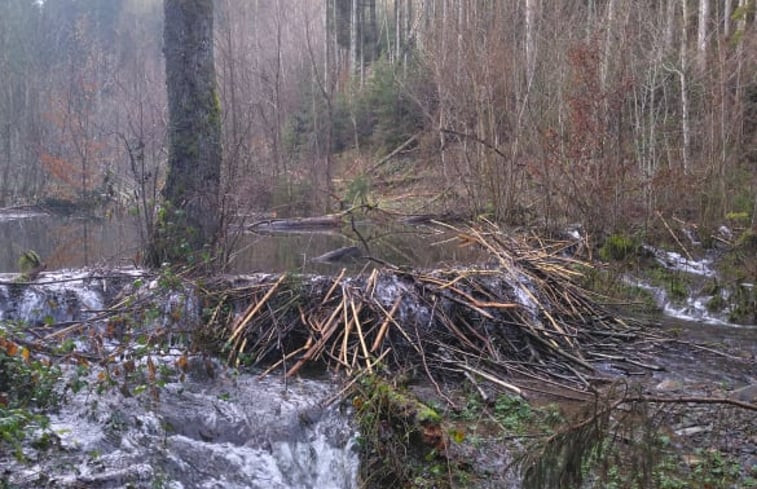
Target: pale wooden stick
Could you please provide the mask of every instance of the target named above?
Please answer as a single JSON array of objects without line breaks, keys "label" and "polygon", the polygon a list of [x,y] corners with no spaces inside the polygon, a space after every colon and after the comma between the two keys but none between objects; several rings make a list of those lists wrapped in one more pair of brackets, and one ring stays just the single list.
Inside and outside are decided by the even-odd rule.
[{"label": "pale wooden stick", "polygon": [[366,364],[369,374],[373,374],[372,368],[370,363],[370,359],[368,351],[365,340],[363,335],[362,328],[359,318],[358,312],[355,307],[354,300],[351,300],[350,302],[353,314],[353,319],[356,325],[359,340],[363,353]]},{"label": "pale wooden stick", "polygon": [[390,311],[386,316],[373,343],[370,351],[373,353],[380,347],[387,332],[389,327],[390,321],[394,316],[400,304],[402,299],[402,295],[399,295],[397,298]]},{"label": "pale wooden stick", "polygon": [[233,328],[233,332],[227,341],[227,345],[233,342],[252,318],[255,316],[266,302],[274,293],[279,285],[282,283],[286,276],[286,274],[282,274],[275,284],[271,287],[259,302],[250,306],[240,322]]},{"label": "pale wooden stick", "polygon": [[321,303],[321,305],[323,305],[329,300],[331,295],[338,285],[340,285],[342,279],[346,271],[346,268],[342,268],[340,274],[335,278],[334,282]]}]

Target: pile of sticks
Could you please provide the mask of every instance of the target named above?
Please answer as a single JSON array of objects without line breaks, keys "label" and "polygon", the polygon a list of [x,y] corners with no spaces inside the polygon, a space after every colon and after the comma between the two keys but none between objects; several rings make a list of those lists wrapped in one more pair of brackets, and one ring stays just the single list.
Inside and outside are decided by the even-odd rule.
[{"label": "pile of sticks", "polygon": [[591,266],[564,253],[570,242],[545,243],[537,239],[507,236],[492,224],[483,229],[455,229],[460,246],[481,246],[491,259],[481,266],[431,271],[414,271],[392,268],[376,269],[357,277],[347,277],[344,271],[337,276],[267,275],[235,280],[221,288],[211,323],[222,340],[230,361],[265,366],[265,373],[283,369],[287,376],[295,375],[307,364],[318,361],[353,376],[363,373],[408,371],[425,373],[437,387],[436,378],[453,375],[486,380],[520,395],[537,384],[584,393],[610,369],[634,373],[657,368],[633,343],[651,338],[638,325],[629,323],[595,303],[579,283],[582,272]]}]

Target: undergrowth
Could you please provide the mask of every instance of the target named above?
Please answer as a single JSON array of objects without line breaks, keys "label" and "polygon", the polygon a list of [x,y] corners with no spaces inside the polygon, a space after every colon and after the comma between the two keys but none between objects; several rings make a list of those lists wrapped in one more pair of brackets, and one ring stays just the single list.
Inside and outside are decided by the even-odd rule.
[{"label": "undergrowth", "polygon": [[624,234],[614,234],[607,237],[605,241],[599,250],[599,255],[602,260],[607,261],[619,261],[624,260],[636,254],[641,246],[638,238]]},{"label": "undergrowth", "polygon": [[[358,385],[353,392],[352,401],[361,435],[361,487],[372,488],[400,487],[417,489],[478,487],[492,477],[505,481],[506,473],[490,473],[483,465],[507,452],[512,441],[550,433],[564,419],[556,406],[534,407],[520,397],[503,394],[499,394],[485,402],[475,389],[463,394],[456,408],[444,403],[421,401],[411,389],[377,377],[369,377]],[[476,460],[472,453],[483,453],[489,451],[484,460]]]},{"label": "undergrowth", "polygon": [[[706,447],[676,435],[670,428],[671,420],[683,414],[681,406],[667,407],[650,402],[614,400],[618,393],[611,390],[606,398],[599,398],[584,411],[558,428],[554,434],[536,441],[526,452],[521,462],[524,473],[524,488],[587,489],[676,489],[695,488],[722,489],[757,487],[754,467],[743,466],[733,454],[722,451],[716,444]],[[707,439],[711,443],[724,434],[711,426]]]},{"label": "undergrowth", "polygon": [[23,459],[22,443],[31,436],[36,434],[40,436],[35,442],[39,445],[45,445],[47,436],[44,432],[48,425],[48,419],[42,412],[58,405],[59,400],[55,387],[61,375],[61,369],[45,359],[34,356],[29,348],[15,341],[11,335],[25,327],[20,324],[1,322],[0,327],[0,449],[11,450],[17,459]]},{"label": "undergrowth", "polygon": [[623,271],[615,267],[601,268],[594,268],[581,270],[582,274],[580,285],[593,292],[602,296],[601,302],[609,301],[627,308],[629,312],[647,313],[656,312],[658,308],[653,292],[629,283],[623,279]]},{"label": "undergrowth", "polygon": [[523,478],[524,489],[674,489],[697,488],[724,489],[757,487],[757,473],[717,445],[708,446],[686,443],[669,428],[671,420],[681,415],[681,407],[666,407],[647,402],[624,402],[615,396],[624,395],[613,389],[593,401],[555,405],[534,405],[520,397],[502,393],[485,399],[470,383],[451,394],[457,406],[419,399],[414,390],[378,377],[369,377],[358,384],[351,397],[361,435],[361,487],[372,488],[400,487],[413,489],[442,488],[508,487]]}]

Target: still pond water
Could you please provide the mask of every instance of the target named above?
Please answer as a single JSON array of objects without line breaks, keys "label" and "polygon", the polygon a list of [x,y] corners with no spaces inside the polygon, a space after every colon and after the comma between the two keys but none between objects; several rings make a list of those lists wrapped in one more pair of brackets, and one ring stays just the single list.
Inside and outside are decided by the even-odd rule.
[{"label": "still pond water", "polygon": [[[371,256],[398,266],[410,266],[422,268],[436,268],[477,261],[481,256],[472,248],[460,248],[451,233],[432,227],[395,224],[389,226],[364,223],[358,226],[360,237],[348,226],[328,231],[308,232],[243,233],[239,235],[231,271],[239,273],[268,272],[338,273],[343,266],[355,271],[370,265],[366,259],[347,259],[328,264],[313,260],[325,253],[347,246],[356,246],[364,253],[366,242]],[[18,257],[27,250],[35,250],[47,265],[48,270],[101,266],[113,267],[133,265],[138,261],[140,246],[139,230],[136,219],[130,218],[97,219],[76,217],[66,217],[34,212],[0,212],[0,273],[18,272]]]}]

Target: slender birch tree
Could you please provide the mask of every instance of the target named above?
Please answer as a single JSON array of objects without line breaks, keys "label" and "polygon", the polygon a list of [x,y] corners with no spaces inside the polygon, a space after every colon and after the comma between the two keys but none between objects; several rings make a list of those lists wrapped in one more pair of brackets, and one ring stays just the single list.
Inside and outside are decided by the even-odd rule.
[{"label": "slender birch tree", "polygon": [[526,73],[527,85],[530,86],[533,80],[535,70],[536,58],[535,30],[536,4],[537,0],[525,0],[525,41],[526,63]]},{"label": "slender birch tree", "polygon": [[681,28],[680,53],[680,69],[678,73],[680,81],[682,119],[681,121],[682,129],[683,145],[681,150],[683,170],[688,174],[690,167],[689,161],[690,149],[690,143],[689,106],[687,75],[688,67],[688,17],[689,19],[687,0],[681,0],[681,9],[682,13]]},{"label": "slender birch tree", "polygon": [[699,0],[698,17],[697,42],[697,67],[700,73],[704,73],[707,68],[707,50],[709,30],[710,12],[710,0]]}]

